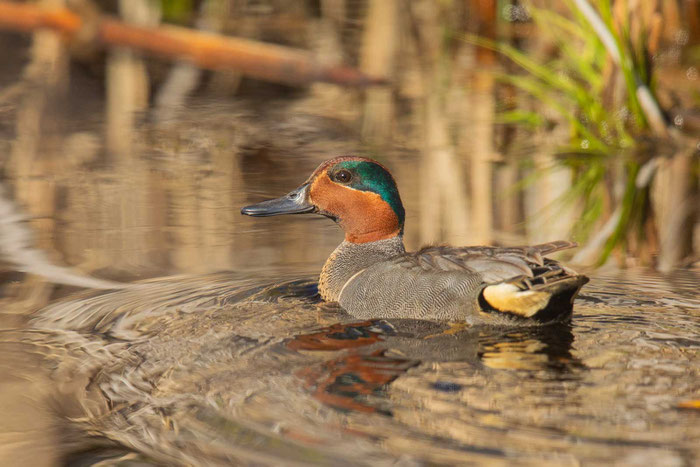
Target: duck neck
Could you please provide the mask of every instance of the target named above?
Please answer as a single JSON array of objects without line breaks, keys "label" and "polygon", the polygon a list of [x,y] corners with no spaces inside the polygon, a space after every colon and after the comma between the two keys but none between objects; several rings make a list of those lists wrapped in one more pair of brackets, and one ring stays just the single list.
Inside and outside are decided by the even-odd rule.
[{"label": "duck neck", "polygon": [[405,249],[402,234],[390,238],[364,243],[355,243],[344,240],[331,254],[324,265],[319,280],[319,291],[323,299],[327,301],[337,301],[343,286],[357,273],[375,263],[386,260],[404,253]]}]

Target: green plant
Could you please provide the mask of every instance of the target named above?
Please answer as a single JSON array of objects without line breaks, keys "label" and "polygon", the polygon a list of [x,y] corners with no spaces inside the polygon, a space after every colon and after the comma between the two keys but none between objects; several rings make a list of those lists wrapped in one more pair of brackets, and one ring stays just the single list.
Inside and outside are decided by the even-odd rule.
[{"label": "green plant", "polygon": [[[529,6],[528,10],[539,34],[553,44],[556,52],[551,60],[544,62],[531,58],[528,53],[509,44],[471,35],[465,38],[468,42],[495,50],[519,66],[526,73],[517,75],[500,73],[498,77],[554,111],[570,128],[570,137],[558,150],[558,160],[573,170],[573,185],[560,201],[569,204],[581,201],[584,212],[574,227],[575,234],[580,238],[589,238],[593,228],[605,213],[605,205],[612,205],[608,222],[615,223],[600,231],[605,232],[597,262],[602,265],[616,247],[622,246],[631,235],[640,231],[647,215],[648,187],[636,182],[637,174],[648,157],[638,146],[639,137],[649,131],[648,121],[636,94],[639,84],[651,87],[652,77],[648,53],[641,38],[630,38],[629,15],[616,27],[610,0],[594,1],[607,30],[611,33],[620,58],[612,61],[610,53],[593,26],[572,1],[566,0],[567,12],[562,14],[546,9]],[[523,124],[524,128],[541,126],[547,123],[540,114],[520,108],[500,114],[500,121]],[[617,70],[624,81],[623,95],[611,97],[610,92],[615,76],[610,70]],[[624,187],[621,194],[612,193],[615,185]]]},{"label": "green plant", "polygon": [[185,24],[191,17],[195,8],[193,0],[162,0],[160,1],[163,18],[165,21],[178,24]]}]

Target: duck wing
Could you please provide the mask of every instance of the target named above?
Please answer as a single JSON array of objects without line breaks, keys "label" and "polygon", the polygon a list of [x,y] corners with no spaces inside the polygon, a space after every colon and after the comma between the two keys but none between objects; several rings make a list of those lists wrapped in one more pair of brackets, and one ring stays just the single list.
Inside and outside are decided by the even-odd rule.
[{"label": "duck wing", "polygon": [[420,268],[425,272],[461,270],[478,273],[486,284],[498,283],[522,276],[532,278],[544,274],[551,275],[555,271],[567,270],[558,262],[544,258],[545,255],[578,246],[575,242],[557,241],[532,246],[514,247],[487,247],[483,246],[467,247],[456,247],[436,246],[426,247],[414,253],[410,253],[397,259],[397,264],[407,268]]}]

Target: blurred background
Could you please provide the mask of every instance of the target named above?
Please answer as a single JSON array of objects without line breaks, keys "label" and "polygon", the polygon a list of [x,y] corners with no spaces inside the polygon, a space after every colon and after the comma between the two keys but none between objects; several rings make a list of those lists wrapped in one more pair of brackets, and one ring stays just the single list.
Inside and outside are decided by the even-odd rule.
[{"label": "blurred background", "polygon": [[[8,465],[112,465],[118,457],[135,464],[281,464],[280,459],[327,465],[387,464],[692,465],[698,456],[698,254],[700,250],[700,0],[0,0],[0,458]],[[567,261],[598,270],[579,298],[573,323],[539,328],[458,330],[427,322],[409,330],[384,322],[353,323],[334,306],[312,303],[312,282],[276,283],[286,278],[314,277],[343,236],[339,228],[318,215],[255,219],[239,215],[242,206],[284,194],[297,187],[320,162],[343,153],[376,157],[395,174],[407,212],[406,241],[409,250],[429,243],[518,245],[562,239],[580,242]],[[174,275],[105,293],[113,283]]]},{"label": "blurred background", "polygon": [[[362,154],[388,164],[397,178],[407,212],[406,239],[411,249],[427,243],[512,245],[568,238],[581,243],[572,261],[582,265],[646,266],[665,271],[696,262],[700,244],[698,188],[700,137],[700,2],[696,0],[592,0],[588,1],[446,0],[161,0],[42,0],[34,2],[0,1],[0,164],[4,234],[0,246],[6,261],[32,273],[43,260],[101,278],[131,280],[173,273],[201,273],[227,269],[316,271],[343,234],[326,220],[306,218],[248,219],[239,215],[240,206],[285,193],[298,185],[322,160],[341,154]],[[16,278],[15,267],[7,267],[6,279]]]}]

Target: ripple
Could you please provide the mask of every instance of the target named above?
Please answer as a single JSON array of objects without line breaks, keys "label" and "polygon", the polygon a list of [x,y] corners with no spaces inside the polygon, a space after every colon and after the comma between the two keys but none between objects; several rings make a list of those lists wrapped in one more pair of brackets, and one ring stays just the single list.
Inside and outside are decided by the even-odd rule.
[{"label": "ripple", "polygon": [[472,327],[416,320],[373,320],[357,322],[335,305],[320,303],[315,280],[294,278],[274,281],[222,274],[149,280],[124,290],[76,295],[62,299],[33,314],[33,330],[15,336],[45,364],[48,380],[58,387],[83,380],[91,397],[74,395],[70,427],[75,433],[89,433],[95,444],[82,444],[73,456],[116,458],[132,457],[158,463],[277,463],[283,460],[328,465],[396,462],[397,458],[417,463],[510,463],[514,460],[540,464],[606,463],[620,459],[646,459],[653,463],[696,458],[700,439],[696,411],[676,409],[700,392],[700,374],[697,368],[698,315],[687,283],[662,293],[669,279],[595,278],[576,305],[572,323],[528,328]]}]

